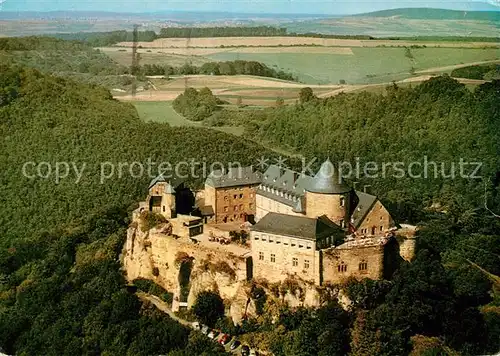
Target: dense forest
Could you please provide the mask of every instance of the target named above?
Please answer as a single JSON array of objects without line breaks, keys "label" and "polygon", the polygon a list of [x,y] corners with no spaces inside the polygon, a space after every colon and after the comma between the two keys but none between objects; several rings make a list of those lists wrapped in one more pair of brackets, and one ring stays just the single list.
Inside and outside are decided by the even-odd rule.
[{"label": "dense forest", "polygon": [[[418,223],[423,209],[438,205],[444,210],[455,204],[459,204],[470,209],[484,205],[486,186],[490,204],[499,204],[500,130],[500,81],[489,82],[479,86],[472,92],[454,79],[445,76],[432,79],[413,88],[403,88],[396,85],[389,86],[385,95],[366,92],[352,94],[343,94],[324,99],[307,96],[299,104],[254,111],[219,111],[205,120],[209,126],[242,125],[246,127],[247,137],[303,154],[308,160],[315,158],[319,161],[329,157],[335,162],[349,162],[354,168],[359,160],[361,169],[366,162],[376,162],[379,175],[361,173],[347,178],[361,186],[368,185],[370,190],[377,194],[391,206],[400,220]],[[480,179],[467,179],[474,169],[472,162],[481,162]],[[394,166],[389,163],[402,162],[406,172],[401,178]],[[412,162],[416,162],[414,172],[419,178],[410,177],[408,167]],[[423,179],[424,159],[428,162],[428,179]],[[460,173],[460,160],[471,164],[463,168],[463,178]],[[384,175],[382,171],[382,163],[387,163]]]},{"label": "dense forest", "polygon": [[[397,178],[389,170],[386,176],[368,177],[361,174],[359,182],[381,197],[398,221],[419,224],[417,256],[412,263],[404,263],[388,281],[351,281],[346,288],[354,306],[346,313],[333,303],[316,310],[281,311],[279,323],[272,319],[272,306],[265,305],[258,319],[245,322],[241,329],[225,326],[233,333],[243,333],[242,338],[255,347],[270,350],[276,355],[466,355],[498,352],[500,342],[500,220],[492,211],[500,212],[499,186],[500,120],[500,81],[486,83],[471,92],[458,82],[446,76],[432,79],[414,88],[388,87],[386,95],[369,93],[345,94],[326,99],[317,99],[309,88],[302,90],[299,104],[260,110],[239,110],[219,108],[204,121],[209,125],[245,125],[248,139],[260,140],[275,146],[290,149],[303,154],[307,160],[318,157],[318,163],[328,156],[335,162],[345,160],[354,163],[359,156],[363,162],[436,162],[437,176],[433,177],[434,165],[429,165],[429,178],[406,176]],[[459,161],[482,162],[481,180],[459,176]],[[199,96],[193,96],[193,101],[181,100],[186,105],[199,103]],[[456,177],[450,177],[453,161],[456,165]],[[465,168],[466,175],[472,172]]]},{"label": "dense forest", "polygon": [[[488,82],[471,91],[450,77],[437,77],[413,88],[388,87],[385,94],[363,93],[344,94],[325,99],[316,98],[310,89],[302,90],[298,104],[260,110],[227,110],[210,91],[189,89],[177,101],[177,110],[192,119],[203,119],[207,125],[244,125],[247,137],[239,138],[213,130],[142,122],[132,105],[115,101],[107,89],[46,74],[28,67],[2,64],[0,70],[0,192],[3,201],[0,210],[0,345],[8,354],[141,355],[164,354],[171,356],[222,355],[221,349],[196,332],[186,329],[135,296],[124,282],[119,260],[131,211],[144,196],[150,179],[157,173],[159,162],[199,161],[255,163],[257,158],[275,156],[255,141],[301,153],[307,159],[357,162],[410,162],[426,160],[445,164],[445,174],[430,178],[394,177],[390,168],[386,176],[371,177],[366,174],[347,180],[378,194],[399,222],[419,223],[417,256],[412,263],[404,263],[387,281],[349,281],[344,289],[354,304],[345,311],[333,300],[316,310],[301,308],[294,310],[282,306],[277,320],[270,317],[277,312],[259,290],[251,296],[258,301],[260,315],[236,327],[221,317],[216,324],[253,346],[272,351],[276,355],[473,355],[498,352],[500,336],[500,219],[491,212],[500,213],[500,81]],[[482,162],[481,179],[449,177],[451,164],[461,162]],[[31,46],[11,40],[0,42],[6,51],[26,51],[40,45],[35,39]],[[170,293],[138,280],[138,288],[170,297]],[[52,40],[63,51],[85,44]],[[137,175],[137,164],[147,167],[153,162],[152,171]],[[203,180],[199,167],[200,178],[187,180],[190,187],[199,187]],[[57,170],[65,175],[56,178]]]},{"label": "dense forest", "polygon": [[[143,123],[132,106],[115,101],[105,89],[45,75],[34,70],[1,65],[0,70],[0,147],[0,173],[2,201],[0,220],[2,235],[0,242],[0,345],[8,354],[72,354],[147,355],[173,352],[177,355],[201,354],[200,349],[217,354],[215,346],[142,303],[126,290],[118,259],[124,241],[130,207],[145,196],[151,172],[155,176],[160,162],[200,161],[217,162],[240,161],[247,165],[268,151],[224,133],[190,128],[172,128],[167,125]],[[149,157],[154,164],[150,172],[136,178],[137,170],[132,174],[128,166],[108,179],[101,181],[101,162],[124,163],[141,162],[147,168]],[[67,162],[70,167],[78,167],[79,174],[72,169],[65,179],[55,179],[56,162]],[[202,177],[188,182],[191,186],[200,185]],[[35,162],[27,168],[23,175],[23,167],[26,162]]]},{"label": "dense forest", "polygon": [[[86,32],[66,33],[54,34],[49,36],[68,41],[79,41],[84,42],[93,47],[100,47],[109,46],[121,42],[133,42],[133,31],[120,30],[119,31],[101,32]],[[146,42],[150,42],[158,38],[157,34],[153,31],[138,31],[138,41]]]}]

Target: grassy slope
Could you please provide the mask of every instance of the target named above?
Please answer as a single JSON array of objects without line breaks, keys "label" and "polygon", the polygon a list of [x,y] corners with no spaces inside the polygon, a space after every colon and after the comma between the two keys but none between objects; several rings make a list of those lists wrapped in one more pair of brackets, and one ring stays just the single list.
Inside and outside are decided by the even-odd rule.
[{"label": "grassy slope", "polygon": [[[167,102],[135,102],[134,105],[138,113],[140,118],[146,122],[167,123],[173,127],[204,127],[201,122],[196,122],[188,120],[176,112],[172,107],[171,103]],[[241,136],[243,133],[243,127],[217,127],[216,130],[228,133],[237,136]]]}]

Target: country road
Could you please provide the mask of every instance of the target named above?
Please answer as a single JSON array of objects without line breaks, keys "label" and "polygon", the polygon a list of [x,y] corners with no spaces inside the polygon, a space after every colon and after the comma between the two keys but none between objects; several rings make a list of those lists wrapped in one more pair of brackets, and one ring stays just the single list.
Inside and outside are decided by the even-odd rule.
[{"label": "country road", "polygon": [[186,320],[182,319],[177,316],[176,316],[174,312],[172,312],[167,303],[166,303],[159,298],[153,295],[147,294],[143,292],[138,291],[136,294],[142,301],[148,301],[155,305],[158,309],[167,314],[173,319],[180,323],[181,324],[190,328],[193,328],[192,323]]}]

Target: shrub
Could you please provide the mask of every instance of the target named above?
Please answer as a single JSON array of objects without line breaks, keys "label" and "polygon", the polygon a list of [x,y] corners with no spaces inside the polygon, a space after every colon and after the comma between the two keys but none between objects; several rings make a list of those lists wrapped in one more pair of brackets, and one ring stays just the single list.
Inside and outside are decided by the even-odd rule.
[{"label": "shrub", "polygon": [[212,327],[216,324],[218,320],[224,316],[224,306],[223,301],[219,294],[211,291],[203,291],[198,295],[195,303],[192,308],[193,312],[200,321],[205,324]]},{"label": "shrub", "polygon": [[159,225],[160,224],[168,222],[166,218],[159,214],[153,212],[147,211],[145,211],[140,214],[141,231],[146,232]]}]

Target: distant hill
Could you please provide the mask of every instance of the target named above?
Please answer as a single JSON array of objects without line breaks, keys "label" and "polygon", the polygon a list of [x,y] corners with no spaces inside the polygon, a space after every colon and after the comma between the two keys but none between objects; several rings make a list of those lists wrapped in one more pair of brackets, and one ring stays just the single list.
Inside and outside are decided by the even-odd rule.
[{"label": "distant hill", "polygon": [[399,9],[385,10],[355,15],[355,17],[396,17],[404,19],[437,20],[475,20],[500,22],[500,11],[462,11],[442,9],[426,8],[403,8]]}]

